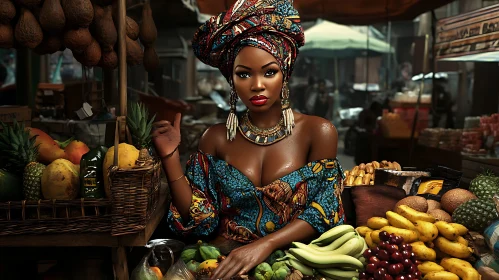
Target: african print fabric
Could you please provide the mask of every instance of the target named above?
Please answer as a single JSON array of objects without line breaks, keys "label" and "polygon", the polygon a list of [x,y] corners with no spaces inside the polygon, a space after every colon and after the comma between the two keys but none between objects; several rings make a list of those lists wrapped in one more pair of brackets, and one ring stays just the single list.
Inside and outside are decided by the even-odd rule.
[{"label": "african print fabric", "polygon": [[320,233],[345,222],[345,218],[341,200],[341,186],[343,178],[343,172],[337,159],[327,159],[310,162],[301,168],[286,175],[263,187],[255,187],[251,181],[241,172],[223,160],[201,152],[197,152],[191,156],[188,162],[186,176],[191,186],[193,194],[190,209],[190,220],[185,223],[172,203],[168,216],[168,220],[171,230],[180,235],[203,237],[216,232],[226,238],[243,243],[249,243],[280,229],[296,219],[300,219],[306,221]]},{"label": "african print fabric", "polygon": [[304,45],[304,34],[298,12],[294,8],[291,0],[239,0],[226,12],[213,17],[200,27],[194,36],[192,44],[195,55],[204,63],[219,69],[230,83],[234,60],[241,49],[246,46],[253,46],[267,51],[276,58],[286,80],[290,77],[298,52],[298,48]]}]

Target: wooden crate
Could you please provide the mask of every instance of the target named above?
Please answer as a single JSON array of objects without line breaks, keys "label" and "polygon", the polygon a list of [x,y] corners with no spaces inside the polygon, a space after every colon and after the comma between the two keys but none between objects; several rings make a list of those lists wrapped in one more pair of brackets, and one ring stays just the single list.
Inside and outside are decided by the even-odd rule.
[{"label": "wooden crate", "polygon": [[480,174],[487,170],[491,171],[498,175],[499,175],[499,159],[495,158],[483,158],[475,157],[463,156],[462,164],[462,168],[463,174],[460,187],[463,188],[468,188],[470,182]]}]

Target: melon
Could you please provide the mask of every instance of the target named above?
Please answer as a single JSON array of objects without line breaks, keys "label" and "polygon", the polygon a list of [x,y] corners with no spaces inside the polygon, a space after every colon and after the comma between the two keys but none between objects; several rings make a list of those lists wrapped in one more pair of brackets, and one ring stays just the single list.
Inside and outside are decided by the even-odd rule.
[{"label": "melon", "polygon": [[442,209],[443,209],[452,215],[453,213],[459,206],[468,201],[477,198],[473,193],[469,191],[464,189],[457,188],[448,191],[441,197],[441,201],[440,201]]},{"label": "melon", "polygon": [[75,199],[78,195],[80,183],[79,176],[79,165],[74,165],[71,161],[64,159],[57,159],[47,166],[43,172],[42,176],[41,187],[42,194],[45,199],[70,200]]},{"label": "melon", "polygon": [[[139,157],[139,150],[132,145],[124,143],[120,143],[118,146],[118,167],[121,169],[130,169],[134,167],[136,162]],[[106,196],[108,198],[112,197],[111,196],[110,184],[109,179],[109,168],[113,165],[114,161],[114,146],[110,147],[105,156],[103,163],[104,184]]]},{"label": "melon", "polygon": [[400,205],[406,205],[420,212],[426,213],[428,210],[428,204],[425,198],[420,196],[407,196],[401,200],[396,204],[395,208]]}]

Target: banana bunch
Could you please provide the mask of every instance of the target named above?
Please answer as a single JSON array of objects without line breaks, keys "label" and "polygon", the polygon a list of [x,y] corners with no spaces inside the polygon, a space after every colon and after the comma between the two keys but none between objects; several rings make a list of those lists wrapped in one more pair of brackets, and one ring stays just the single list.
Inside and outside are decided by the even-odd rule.
[{"label": "banana bunch", "polygon": [[[367,224],[356,228],[357,233],[364,237],[369,248],[373,249],[382,243],[379,236],[380,232],[385,231],[391,234],[402,237],[405,243],[411,244],[413,253],[418,261],[423,262],[417,266],[424,276],[424,279],[432,280],[441,279],[458,280],[459,278],[468,280],[479,279],[474,277],[479,273],[465,260],[471,256],[473,251],[469,246],[468,242],[463,236],[468,233],[468,229],[461,224],[438,221],[432,216],[426,213],[418,211],[406,205],[399,205],[392,211],[386,211],[386,217],[373,217],[367,220]],[[442,261],[438,265],[438,260]]]},{"label": "banana bunch", "polygon": [[306,276],[313,276],[319,274],[327,278],[351,280],[354,277],[359,278],[359,271],[363,271],[365,262],[362,253],[368,248],[366,243],[362,237],[357,234],[352,226],[348,225],[340,225],[326,232],[309,244],[297,242],[293,242],[291,248],[285,252],[287,254],[279,260],[286,261],[287,265],[299,271]]},{"label": "banana bunch", "polygon": [[375,161],[365,164],[363,163],[359,165],[354,167],[351,171],[346,170],[344,174],[346,179],[344,184],[347,186],[374,185],[374,175],[375,169],[385,169],[401,171],[401,166],[396,162],[391,162],[384,160],[380,163]]}]

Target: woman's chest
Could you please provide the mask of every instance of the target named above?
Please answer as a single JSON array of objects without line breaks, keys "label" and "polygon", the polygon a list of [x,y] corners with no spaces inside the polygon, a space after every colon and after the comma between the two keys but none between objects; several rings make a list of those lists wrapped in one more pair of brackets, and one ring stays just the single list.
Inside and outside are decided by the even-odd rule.
[{"label": "woman's chest", "polygon": [[220,155],[231,167],[237,169],[236,172],[240,172],[243,177],[251,182],[254,187],[259,187],[266,186],[275,181],[297,170],[302,167],[307,163],[308,151],[308,145],[299,141],[287,141],[287,139],[275,144],[267,146],[259,146],[242,139],[242,141],[225,149],[224,154]]}]

